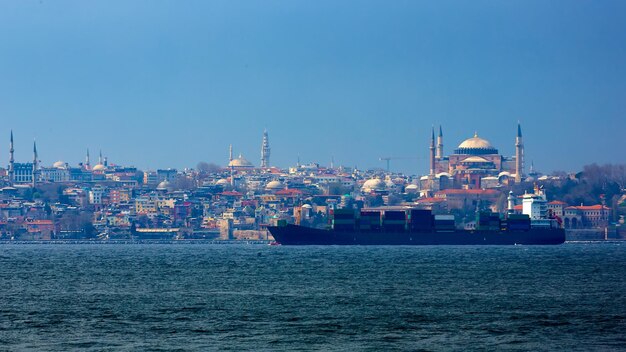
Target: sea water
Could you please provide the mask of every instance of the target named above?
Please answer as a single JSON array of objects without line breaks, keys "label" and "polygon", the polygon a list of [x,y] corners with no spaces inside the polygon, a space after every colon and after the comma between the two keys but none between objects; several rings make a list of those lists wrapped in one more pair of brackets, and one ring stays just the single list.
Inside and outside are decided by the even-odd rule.
[{"label": "sea water", "polygon": [[235,350],[553,350],[626,350],[626,243],[578,244],[554,246],[507,246],[343,247],[189,244],[0,244],[0,350]]}]

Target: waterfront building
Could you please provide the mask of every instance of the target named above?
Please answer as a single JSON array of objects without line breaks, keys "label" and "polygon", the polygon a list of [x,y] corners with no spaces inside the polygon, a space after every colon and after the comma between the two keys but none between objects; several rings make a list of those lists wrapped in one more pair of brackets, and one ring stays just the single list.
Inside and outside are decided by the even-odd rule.
[{"label": "waterfront building", "polygon": [[169,182],[174,180],[178,172],[176,169],[173,169],[170,168],[166,169],[157,169],[156,173],[157,183],[164,182],[162,181],[167,181]]},{"label": "waterfront building", "polygon": [[596,205],[586,206],[582,204],[579,206],[569,206],[564,209],[564,225],[566,229],[597,228],[607,227],[608,223],[610,211],[609,207],[602,205]]},{"label": "waterfront building", "polygon": [[33,142],[33,161],[30,163],[16,163],[14,157],[14,147],[13,134],[11,130],[10,138],[9,157],[8,176],[10,184],[30,184],[33,188],[39,180],[39,163],[36,142]]},{"label": "waterfront building", "polygon": [[33,163],[12,163],[12,179],[14,184],[32,184],[33,180],[33,170],[34,166]]},{"label": "waterfront building", "polygon": [[93,179],[93,175],[90,170],[87,169],[83,167],[79,167],[77,168],[69,168],[69,173],[70,181],[73,182],[91,182]]},{"label": "waterfront building", "polygon": [[154,171],[144,171],[143,176],[143,184],[146,185],[156,185],[159,183],[157,173]]},{"label": "waterfront building", "polygon": [[40,168],[39,173],[39,179],[43,182],[69,182],[71,178],[68,164],[62,161],[57,161],[50,167],[44,167]]},{"label": "waterfront building", "polygon": [[104,188],[100,185],[95,185],[89,192],[89,203],[93,205],[101,205],[104,192]]},{"label": "waterfront building", "polygon": [[565,202],[559,201],[552,201],[547,203],[547,208],[549,213],[550,213],[554,216],[558,217],[562,219],[564,215],[564,210],[567,205]]}]

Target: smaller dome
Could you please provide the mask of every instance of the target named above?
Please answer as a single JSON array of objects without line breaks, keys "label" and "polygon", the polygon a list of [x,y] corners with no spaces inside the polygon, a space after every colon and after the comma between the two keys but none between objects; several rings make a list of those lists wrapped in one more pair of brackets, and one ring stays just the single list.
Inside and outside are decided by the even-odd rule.
[{"label": "smaller dome", "polygon": [[507,177],[511,177],[511,173],[507,171],[503,171],[499,173],[498,176],[499,177],[505,176]]},{"label": "smaller dome", "polygon": [[410,184],[405,187],[405,190],[409,191],[410,190],[418,190],[418,186],[414,184]]},{"label": "smaller dome", "polygon": [[449,173],[445,172],[440,172],[442,173],[435,174],[436,178],[446,177],[450,178],[452,177]]},{"label": "smaller dome", "polygon": [[214,184],[219,185],[228,185],[230,183],[227,179],[221,178],[223,179],[220,179]]},{"label": "smaller dome", "polygon": [[393,183],[397,185],[402,185],[407,181],[404,178],[398,177],[393,179]]},{"label": "smaller dome", "polygon": [[165,180],[158,184],[156,189],[159,190],[167,190],[169,188],[170,184],[167,180]]},{"label": "smaller dome", "polygon": [[472,156],[460,161],[463,163],[488,163],[489,161],[481,157],[477,156]]},{"label": "smaller dome", "polygon": [[284,186],[280,181],[276,180],[270,182],[266,185],[265,189],[270,190],[276,190],[283,189],[284,187]]},{"label": "smaller dome", "polygon": [[102,164],[98,164],[94,166],[92,170],[95,171],[103,171],[107,168]]},{"label": "smaller dome", "polygon": [[58,161],[52,164],[53,167],[59,169],[63,169],[67,166],[66,165],[64,161]]},{"label": "smaller dome", "polygon": [[304,204],[303,203],[302,208],[307,209],[312,209],[312,206],[309,204]]}]

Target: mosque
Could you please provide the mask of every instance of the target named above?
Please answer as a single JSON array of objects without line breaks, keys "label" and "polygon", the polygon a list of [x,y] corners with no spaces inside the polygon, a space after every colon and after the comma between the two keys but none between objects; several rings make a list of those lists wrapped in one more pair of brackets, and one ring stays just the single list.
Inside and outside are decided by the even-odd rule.
[{"label": "mosque", "polygon": [[479,137],[477,133],[472,137],[465,140],[455,149],[453,155],[443,156],[443,134],[440,126],[436,146],[435,143],[435,132],[433,128],[431,137],[429,175],[421,177],[421,189],[432,191],[447,189],[480,189],[497,187],[498,185],[521,182],[523,174],[523,147],[521,127],[519,123],[515,140],[515,156],[507,157],[500,154],[498,150],[486,139]]},{"label": "mosque", "polygon": [[[249,161],[241,154],[237,158],[233,158],[233,149],[231,144],[229,147],[229,160],[228,167],[235,170],[243,171],[247,170],[251,170],[255,168],[253,164]],[[270,167],[270,150],[268,134],[267,130],[264,130],[261,148],[261,159],[260,168],[265,169]]]}]

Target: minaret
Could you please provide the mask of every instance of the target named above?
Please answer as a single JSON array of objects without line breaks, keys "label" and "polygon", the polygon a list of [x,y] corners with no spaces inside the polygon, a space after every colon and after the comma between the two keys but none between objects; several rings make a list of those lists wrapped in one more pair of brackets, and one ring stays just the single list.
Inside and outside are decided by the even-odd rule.
[{"label": "minaret", "polygon": [[100,149],[99,153],[98,164],[102,165],[103,163],[102,153]]},{"label": "minaret", "polygon": [[230,183],[233,188],[235,183],[234,180],[234,167],[232,163],[233,159],[233,148],[231,143],[229,146],[229,158],[230,176]]},{"label": "minaret", "polygon": [[437,139],[437,143],[436,158],[438,159],[442,159],[443,157],[443,139],[442,128],[440,124],[439,129],[439,134]]},{"label": "minaret", "polygon": [[9,165],[8,171],[9,181],[12,185],[14,182],[14,171],[15,173],[14,166],[14,148],[13,133],[11,129],[10,138],[10,146],[9,150],[10,154]]},{"label": "minaret", "polygon": [[515,183],[521,183],[523,171],[523,145],[521,127],[520,123],[518,121],[518,127],[517,136],[515,142],[516,157],[515,166],[516,170]]},{"label": "minaret", "polygon": [[266,168],[270,166],[270,150],[267,130],[264,130],[263,137],[261,153],[261,168]]},{"label": "minaret", "polygon": [[38,173],[38,156],[36,144],[36,141],[34,141],[33,146],[33,154],[32,175],[32,187],[35,188],[36,186],[37,179]]},{"label": "minaret", "polygon": [[88,169],[90,169],[90,160],[89,149],[87,149],[86,156],[85,168]]},{"label": "minaret", "polygon": [[434,128],[433,126],[432,131],[430,149],[430,175],[433,176],[435,175],[435,137]]}]

